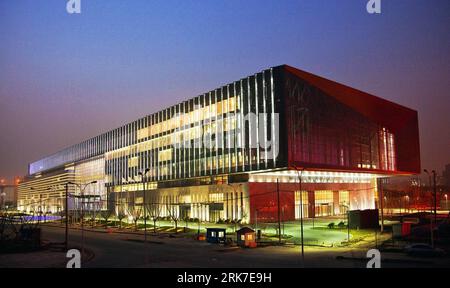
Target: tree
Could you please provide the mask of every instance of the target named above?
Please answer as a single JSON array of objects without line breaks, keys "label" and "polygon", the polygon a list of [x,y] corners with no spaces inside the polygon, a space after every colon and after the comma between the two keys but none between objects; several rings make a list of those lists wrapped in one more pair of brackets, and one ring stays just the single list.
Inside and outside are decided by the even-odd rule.
[{"label": "tree", "polygon": [[[179,215],[179,203],[176,202],[178,201],[173,201],[169,202],[166,202],[166,208],[169,216],[172,221],[174,222],[175,226],[175,233],[179,232],[178,231],[178,221],[180,220]],[[176,195],[174,200],[176,200],[179,198]]]},{"label": "tree", "polygon": [[148,217],[152,220],[153,224],[153,230],[155,234],[156,232],[156,222],[160,219],[161,213],[161,206],[158,202],[156,197],[151,197],[150,201],[145,205],[146,212]]},{"label": "tree", "polygon": [[117,217],[119,221],[119,229],[121,229],[122,221],[126,216],[126,215],[122,209],[120,209],[117,214]]},{"label": "tree", "polygon": [[95,225],[96,216],[94,211],[90,211],[90,219],[92,227],[96,226]]},{"label": "tree", "polygon": [[241,224],[246,218],[247,220],[248,214],[248,212],[243,209],[242,210],[240,222]]},{"label": "tree", "polygon": [[[3,241],[9,239],[9,238],[13,238],[16,236],[12,237],[11,235],[17,235],[17,232],[16,225],[14,225],[14,219],[12,214],[8,214],[6,209],[1,211],[0,212],[0,242],[3,246]],[[13,231],[13,233],[10,232]]]},{"label": "tree", "polygon": [[[30,216],[24,213],[11,213],[6,210],[0,212],[0,245],[5,245],[4,241],[10,241],[25,240],[21,237],[25,236],[21,233],[24,231],[32,231],[37,229],[39,225],[39,221],[35,221],[35,215]],[[25,239],[29,241],[29,238]]]},{"label": "tree", "polygon": [[93,221],[92,226],[93,227],[94,227],[98,214],[97,212],[102,210],[100,205],[101,201],[95,201],[95,199],[92,203],[93,210],[91,210],[92,215],[90,216],[92,217],[91,220]]},{"label": "tree", "polygon": [[230,222],[234,224],[234,230],[236,233],[237,229],[237,225],[241,223],[241,219],[234,219]]},{"label": "tree", "polygon": [[184,232],[186,232],[188,227],[188,221],[191,219],[187,216],[183,217],[183,219],[185,222]]},{"label": "tree", "polygon": [[134,223],[135,230],[137,231],[137,222],[141,219],[142,211],[142,207],[139,207],[134,204],[129,206],[128,207],[128,214],[132,216],[132,220]]},{"label": "tree", "polygon": [[101,219],[102,218],[105,222],[105,229],[107,229],[108,225],[108,221],[111,217],[112,215],[112,211],[108,209],[106,210],[104,210],[100,212]]}]

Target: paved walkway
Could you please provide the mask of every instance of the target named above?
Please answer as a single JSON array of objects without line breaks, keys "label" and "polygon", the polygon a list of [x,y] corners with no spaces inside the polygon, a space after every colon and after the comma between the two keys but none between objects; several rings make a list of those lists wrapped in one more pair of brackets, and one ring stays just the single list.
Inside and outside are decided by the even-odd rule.
[{"label": "paved walkway", "polygon": [[0,268],[44,268],[42,267],[51,268],[56,268],[65,267],[67,260],[65,252],[61,251],[58,252],[45,249],[40,251],[24,253],[0,254]]},{"label": "paved walkway", "polygon": [[[143,237],[141,232],[134,233],[105,233],[104,229],[99,229],[95,232],[85,231],[84,249],[95,252],[95,256],[89,261],[82,263],[82,267],[155,267],[159,268],[166,267],[203,267],[228,268],[301,267],[300,247],[296,245],[260,247],[253,249],[230,248],[215,244],[210,244],[203,241],[196,241],[192,238],[184,238],[179,235],[171,238],[168,234],[149,235],[147,244],[143,244]],[[305,267],[347,267],[364,268],[368,260],[366,256],[368,249],[372,248],[368,238],[366,247],[305,247]],[[42,251],[31,253],[0,255],[0,267],[65,267],[67,260],[63,252]],[[386,253],[382,252],[382,267],[449,267],[448,259],[433,259],[427,260],[415,259],[401,253]],[[54,243],[62,242],[64,238],[64,228],[44,225],[42,238]],[[77,229],[71,229],[69,235],[69,245],[81,246],[81,231]]]}]

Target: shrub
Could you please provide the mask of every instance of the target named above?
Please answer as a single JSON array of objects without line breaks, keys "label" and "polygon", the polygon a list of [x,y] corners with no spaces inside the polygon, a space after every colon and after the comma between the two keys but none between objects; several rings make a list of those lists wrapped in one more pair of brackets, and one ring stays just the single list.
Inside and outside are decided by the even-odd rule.
[{"label": "shrub", "polygon": [[333,229],[335,227],[335,223],[333,222],[332,222],[328,224],[328,228],[331,229]]}]

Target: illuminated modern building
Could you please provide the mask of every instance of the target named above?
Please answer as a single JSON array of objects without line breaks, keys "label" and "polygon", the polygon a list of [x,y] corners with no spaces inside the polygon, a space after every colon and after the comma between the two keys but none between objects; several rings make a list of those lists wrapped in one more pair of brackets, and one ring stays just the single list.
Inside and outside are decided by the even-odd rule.
[{"label": "illuminated modern building", "polygon": [[21,178],[16,176],[13,183],[9,183],[4,179],[0,179],[0,210],[4,210],[13,209],[17,206],[17,198],[18,186],[22,179]]},{"label": "illuminated modern building", "polygon": [[[30,212],[38,202],[52,212],[61,209],[65,182],[81,183],[98,182],[87,187],[83,194],[91,196],[81,204],[73,202],[68,209],[75,209],[81,205],[88,209],[113,209],[117,212],[146,207],[150,215],[162,217],[168,216],[196,218],[206,221],[217,221],[221,219],[240,219],[245,222],[277,220],[279,208],[282,220],[292,220],[300,217],[301,209],[306,218],[342,214],[351,209],[375,208],[377,204],[377,178],[392,175],[420,173],[420,163],[417,112],[399,105],[289,66],[282,65],[265,70],[172,106],[87,140],[30,164],[28,180],[20,186],[19,207]],[[74,195],[82,193],[75,185],[69,185],[69,194]]]}]

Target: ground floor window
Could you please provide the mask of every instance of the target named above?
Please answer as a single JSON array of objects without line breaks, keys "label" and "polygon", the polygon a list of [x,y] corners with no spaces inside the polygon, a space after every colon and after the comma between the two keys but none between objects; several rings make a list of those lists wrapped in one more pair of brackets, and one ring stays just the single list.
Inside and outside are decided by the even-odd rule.
[{"label": "ground floor window", "polygon": [[[323,190],[318,190],[314,191],[302,191],[303,213],[303,218],[316,217],[322,217],[338,215],[344,215],[347,213],[349,202],[349,191],[341,190],[343,191]],[[300,220],[300,193],[297,191],[295,191],[295,218]]]},{"label": "ground floor window", "polygon": [[[300,219],[301,218],[300,215],[301,215],[300,210],[302,213],[302,217],[304,218],[308,218],[309,213],[308,209],[309,205],[308,198],[308,192],[306,191],[302,191],[302,201],[300,201],[300,193],[299,191],[295,191],[295,217],[296,219]],[[302,204],[302,209],[300,209],[300,205]]]},{"label": "ground floor window", "polygon": [[333,195],[333,191],[329,190],[320,190],[314,192],[314,204],[315,217],[320,217],[329,216],[333,215],[334,208]]},{"label": "ground floor window", "polygon": [[212,222],[216,222],[220,220],[221,219],[223,219],[223,211],[219,210],[210,210],[209,215],[209,221]]},{"label": "ground floor window", "polygon": [[349,195],[349,191],[339,191],[339,212],[337,212],[341,215],[345,215],[349,209],[349,203],[350,203],[349,199],[350,199]]}]

